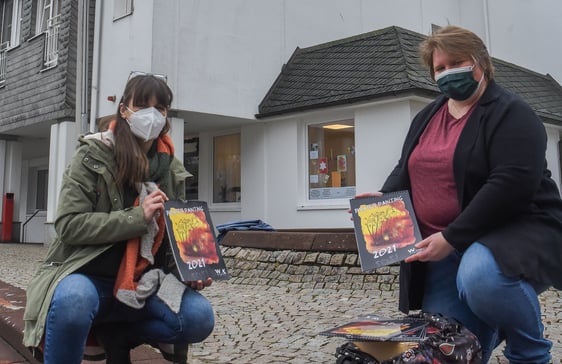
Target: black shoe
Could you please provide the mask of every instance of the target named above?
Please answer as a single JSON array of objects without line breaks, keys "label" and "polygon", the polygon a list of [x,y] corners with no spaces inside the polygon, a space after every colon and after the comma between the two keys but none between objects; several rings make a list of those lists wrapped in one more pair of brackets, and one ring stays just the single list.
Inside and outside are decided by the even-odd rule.
[{"label": "black shoe", "polygon": [[164,359],[171,362],[175,364],[187,364],[188,348],[189,348],[188,344],[159,344],[158,347]]},{"label": "black shoe", "polygon": [[124,325],[116,324],[106,324],[95,327],[95,329],[97,338],[99,342],[104,348],[106,357],[106,364],[131,364],[130,353],[131,349],[138,345],[133,343],[129,338],[131,333]]}]

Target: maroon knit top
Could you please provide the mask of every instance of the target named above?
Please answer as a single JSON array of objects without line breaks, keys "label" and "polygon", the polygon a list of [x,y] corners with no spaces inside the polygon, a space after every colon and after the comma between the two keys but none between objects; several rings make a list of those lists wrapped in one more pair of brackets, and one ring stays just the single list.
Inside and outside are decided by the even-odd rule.
[{"label": "maroon knit top", "polygon": [[453,174],[453,156],[460,134],[472,111],[472,107],[462,118],[456,119],[449,113],[448,103],[444,103],[437,113],[433,116],[408,160],[408,169],[410,178],[413,203],[420,230],[424,238],[436,232],[442,231],[457,217],[460,212],[456,186]]}]

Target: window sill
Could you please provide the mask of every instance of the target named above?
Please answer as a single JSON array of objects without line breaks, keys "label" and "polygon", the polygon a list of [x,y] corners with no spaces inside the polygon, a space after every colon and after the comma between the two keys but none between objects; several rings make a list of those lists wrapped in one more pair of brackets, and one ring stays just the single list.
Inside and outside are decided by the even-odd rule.
[{"label": "window sill", "polygon": [[239,202],[237,203],[222,203],[209,204],[209,211],[212,212],[240,212],[241,210],[241,206]]},{"label": "window sill", "polygon": [[349,203],[349,200],[334,202],[333,202],[321,204],[304,204],[297,206],[297,211],[301,211],[322,210],[339,210],[348,209],[350,208]]}]

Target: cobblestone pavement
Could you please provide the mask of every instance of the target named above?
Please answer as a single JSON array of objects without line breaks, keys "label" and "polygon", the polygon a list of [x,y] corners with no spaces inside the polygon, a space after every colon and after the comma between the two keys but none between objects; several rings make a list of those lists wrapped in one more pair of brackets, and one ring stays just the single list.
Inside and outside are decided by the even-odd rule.
[{"label": "cobblestone pavement", "polygon": [[[216,312],[216,326],[214,332],[204,343],[193,345],[190,354],[192,364],[221,363],[335,363],[334,351],[344,340],[317,335],[321,331],[345,323],[361,314],[375,312],[384,315],[398,315],[396,291],[386,289],[396,284],[387,277],[383,277],[381,282],[375,284],[365,276],[362,284],[356,277],[335,279],[333,273],[345,271],[342,267],[322,265],[318,268],[300,269],[289,263],[297,261],[312,263],[312,256],[295,255],[291,252],[270,252],[236,248],[237,250],[225,249],[225,259],[234,278],[226,282],[216,282],[203,292],[213,304]],[[21,288],[25,288],[36,266],[40,261],[46,250],[43,246],[24,244],[0,244],[0,279]],[[562,363],[562,297],[559,291],[550,290],[541,295],[546,335],[553,341],[553,363]],[[507,363],[498,348],[491,363]],[[319,277],[323,275],[327,278],[323,283]],[[317,263],[320,254],[316,254],[315,258]],[[347,262],[351,257],[343,257]],[[270,264],[267,271],[267,260]]]}]

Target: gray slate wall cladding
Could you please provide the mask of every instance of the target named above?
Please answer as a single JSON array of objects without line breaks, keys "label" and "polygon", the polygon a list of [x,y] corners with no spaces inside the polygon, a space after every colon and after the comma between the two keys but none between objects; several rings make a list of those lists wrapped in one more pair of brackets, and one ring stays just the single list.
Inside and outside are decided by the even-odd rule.
[{"label": "gray slate wall cladding", "polygon": [[28,0],[23,2],[22,13],[21,42],[19,46],[8,51],[7,56],[6,83],[0,90],[0,133],[7,133],[11,130],[22,126],[62,119],[73,120],[75,114],[76,66],[77,2],[70,0],[61,0],[61,27],[59,35],[59,54],[57,66],[49,69],[43,68],[44,34],[34,36],[35,18],[35,10],[32,6],[32,1]]}]

